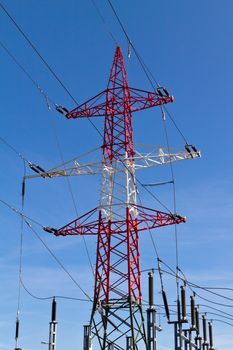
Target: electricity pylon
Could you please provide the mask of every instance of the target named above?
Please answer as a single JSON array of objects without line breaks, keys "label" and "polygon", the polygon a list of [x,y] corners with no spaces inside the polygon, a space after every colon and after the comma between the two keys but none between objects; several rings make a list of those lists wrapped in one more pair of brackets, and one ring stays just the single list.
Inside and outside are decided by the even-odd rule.
[{"label": "electricity pylon", "polygon": [[117,47],[115,53],[107,89],[71,111],[66,112],[66,117],[70,119],[104,117],[104,132],[102,148],[102,162],[89,163],[82,165],[75,159],[67,163],[68,167],[57,167],[38,175],[43,177],[70,176],[88,174],[102,174],[100,205],[63,227],[53,232],[56,236],[79,235],[97,235],[97,244],[93,306],[90,321],[91,334],[96,340],[96,349],[110,349],[125,350],[127,343],[127,350],[138,350],[147,349],[147,340],[142,309],[142,302],[139,239],[139,232],[174,224],[185,222],[184,218],[176,214],[167,213],[137,205],[137,190],[135,176],[135,170],[165,164],[179,160],[194,158],[200,156],[197,151],[174,153],[159,147],[154,153],[141,154],[134,149],[132,121],[132,113],[173,102],[173,97],[163,88],[158,88],[157,91],[151,92],[129,87],[121,49]]}]

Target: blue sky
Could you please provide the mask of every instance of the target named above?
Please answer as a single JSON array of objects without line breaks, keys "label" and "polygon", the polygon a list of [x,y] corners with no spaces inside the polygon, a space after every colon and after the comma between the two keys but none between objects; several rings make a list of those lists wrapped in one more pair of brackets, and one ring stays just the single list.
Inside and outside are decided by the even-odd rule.
[{"label": "blue sky", "polygon": [[[188,218],[187,224],[178,227],[180,266],[192,282],[207,286],[221,286],[233,288],[232,271],[232,192],[233,187],[232,172],[232,94],[233,76],[232,71],[233,53],[232,40],[233,28],[232,21],[233,3],[229,0],[223,2],[212,0],[189,2],[184,0],[161,2],[149,0],[143,3],[138,0],[113,1],[133,42],[159,82],[175,96],[175,102],[168,108],[187,139],[201,150],[203,158],[193,161],[181,162],[174,165],[177,191],[177,211]],[[79,102],[86,100],[106,87],[115,47],[90,0],[66,1],[12,1],[3,2],[10,12],[25,31]],[[1,77],[1,121],[0,136],[7,140],[28,159],[48,169],[61,162],[56,141],[58,138],[65,161],[99,146],[102,141],[87,120],[67,120],[57,113],[48,110],[44,98],[0,47]],[[1,241],[0,256],[1,292],[0,307],[0,349],[9,350],[14,346],[14,326],[17,303],[17,284],[20,231],[20,218],[0,204]],[[23,251],[23,279],[29,290],[38,296],[59,295],[82,297],[80,292],[59,267],[29,229],[25,228]],[[27,183],[25,206],[26,213],[43,224],[58,227],[72,220],[76,215],[65,179],[46,180],[40,179]],[[12,25],[4,13],[0,12],[1,29],[0,39],[55,102],[73,108],[74,104]],[[22,290],[21,311],[21,333],[20,344],[24,350],[32,348],[38,350],[44,347],[40,342],[47,339],[51,302],[34,300]],[[38,228],[40,235],[88,292],[92,296],[92,278],[81,237],[63,238],[50,237]],[[81,350],[82,326],[88,321],[91,304],[59,300],[58,305],[58,349],[74,346]],[[23,171],[22,161],[2,143],[0,149],[1,172],[0,177],[1,187],[0,198],[19,208],[21,204],[20,194]],[[150,90],[150,86],[133,53],[130,60],[127,59],[127,43],[105,0],[95,0],[123,50],[127,67],[130,85]],[[159,110],[153,109],[134,115],[135,142],[165,146]],[[100,178],[86,177],[71,180],[79,214],[84,213],[98,204]],[[154,232],[160,257],[175,268],[175,251],[174,228]],[[216,337],[216,349],[232,350],[232,327],[216,322],[214,326]],[[154,267],[156,263],[148,235],[143,232],[140,238],[142,262],[142,268]],[[154,182],[170,178],[169,168],[137,174],[144,182]],[[169,139],[172,147],[179,149],[184,148],[184,141],[168,120]],[[172,349],[166,338],[172,338],[172,330],[162,318],[163,331],[159,336],[161,350]],[[152,191],[168,206],[172,209],[172,193],[169,185]],[[174,300],[174,280],[164,276],[170,302]],[[141,189],[143,202],[156,209],[162,208]],[[88,237],[87,241],[93,264],[95,260],[95,237]],[[231,307],[219,307],[224,311],[231,314],[232,303],[211,297],[217,302],[229,303]],[[157,276],[156,292],[159,304],[161,300]],[[103,119],[95,121],[99,128],[103,128]]]}]

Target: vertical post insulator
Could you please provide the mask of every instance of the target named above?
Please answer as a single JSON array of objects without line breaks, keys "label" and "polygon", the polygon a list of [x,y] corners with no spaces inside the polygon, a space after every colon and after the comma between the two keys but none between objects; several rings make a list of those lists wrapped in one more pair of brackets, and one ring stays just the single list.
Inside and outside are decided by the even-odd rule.
[{"label": "vertical post insulator", "polygon": [[186,293],[185,286],[181,286],[181,294],[182,310],[182,320],[185,321],[186,319]]},{"label": "vertical post insulator", "polygon": [[190,297],[191,314],[191,328],[194,329],[196,328],[196,324],[195,311],[195,297],[193,296]]},{"label": "vertical post insulator", "polygon": [[177,310],[178,322],[181,322],[181,306],[179,297],[178,295],[177,304]]},{"label": "vertical post insulator", "polygon": [[210,348],[208,349],[213,350],[214,350],[213,343],[213,332],[212,327],[212,323],[211,321],[208,323],[209,327],[209,344]]},{"label": "vertical post insulator", "polygon": [[153,277],[153,272],[149,272],[148,275],[148,283],[149,299],[149,305],[150,307],[154,307],[154,289],[153,282],[154,284]]},{"label": "vertical post insulator", "polygon": [[204,345],[207,344],[207,336],[206,321],[206,315],[204,315],[202,316],[203,330],[203,337]]},{"label": "vertical post insulator", "polygon": [[54,322],[56,321],[56,302],[55,298],[53,298],[52,305],[52,306],[51,321]]},{"label": "vertical post insulator", "polygon": [[195,317],[196,325],[196,329],[197,337],[200,333],[200,323],[199,316],[200,318],[199,313],[199,309],[197,306],[195,309]]}]

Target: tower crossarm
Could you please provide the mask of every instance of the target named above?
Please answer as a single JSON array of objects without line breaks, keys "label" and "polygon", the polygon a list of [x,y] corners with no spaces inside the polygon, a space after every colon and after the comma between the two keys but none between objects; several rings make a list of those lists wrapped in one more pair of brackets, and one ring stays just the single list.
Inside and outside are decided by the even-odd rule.
[{"label": "tower crossarm", "polygon": [[[122,107],[123,101],[119,102],[117,96],[124,86],[118,86],[113,88],[109,88],[103,91],[66,114],[66,119],[73,119],[87,117],[94,117],[110,115],[120,115],[124,113]],[[167,93],[162,92],[161,87],[159,92],[152,92],[135,88],[129,87],[129,99],[127,107],[132,112],[140,111],[146,109],[157,106],[160,106],[174,101],[174,98]]]},{"label": "tower crossarm", "polygon": [[[185,150],[177,151],[164,148],[160,147],[153,147],[152,151],[145,153],[141,153],[135,150],[134,160],[134,164],[135,170],[143,169],[158,166],[164,165],[178,161],[198,158],[201,156],[200,151],[192,151],[188,152]],[[44,178],[63,177],[70,176],[93,175],[102,174],[103,170],[103,166],[102,162],[90,162],[82,164],[78,159],[73,159],[70,161],[66,162],[66,166],[62,165],[53,168],[47,171],[41,172],[37,174],[33,175],[28,175],[24,177],[27,179],[36,178],[40,177]],[[129,159],[125,157],[121,159],[113,159],[112,164],[106,167],[106,171],[113,173],[118,172],[123,172],[125,168],[114,167],[115,162],[126,164]]]},{"label": "tower crossarm", "polygon": [[137,219],[136,219],[138,226],[138,231],[142,231],[156,228],[170,225],[184,223],[186,222],[186,218],[176,214],[163,212],[149,208],[137,205],[136,204],[137,215]]},{"label": "tower crossarm", "polygon": [[141,169],[158,166],[164,165],[175,162],[179,161],[184,160],[199,158],[201,155],[200,151],[195,151],[187,152],[186,150],[176,151],[160,147],[156,147],[158,148],[154,150],[146,153],[141,153],[137,151],[135,151],[134,162],[135,160],[135,170]]},{"label": "tower crossarm", "polygon": [[[137,205],[133,205],[129,204],[128,207],[136,207],[137,215],[133,221],[131,221],[131,225],[137,226],[138,232],[170,225],[183,223],[186,222],[186,218],[176,214],[171,213],[167,213],[141,206]],[[99,222],[98,218],[92,221],[88,221],[92,216],[92,215],[98,211],[98,208],[94,208],[94,209],[90,211],[73,221],[57,230],[54,230],[53,234],[56,236],[81,235],[97,235],[99,231]],[[125,220],[123,219],[110,221],[103,220],[103,226],[107,227],[110,223],[111,225],[113,235],[125,233],[127,229]]]}]

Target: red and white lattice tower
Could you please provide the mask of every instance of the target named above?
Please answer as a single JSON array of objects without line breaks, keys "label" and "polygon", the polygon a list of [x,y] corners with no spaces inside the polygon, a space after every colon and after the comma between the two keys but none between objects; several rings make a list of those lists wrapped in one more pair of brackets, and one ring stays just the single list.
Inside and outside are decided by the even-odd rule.
[{"label": "red and white lattice tower", "polygon": [[[142,168],[163,164],[178,160],[195,158],[200,155],[194,152],[175,154],[171,154],[160,148],[158,154],[142,155],[134,150],[132,122],[132,113],[156,106],[160,106],[173,101],[173,97],[169,95],[165,89],[158,89],[155,93],[130,87],[129,88],[121,48],[117,47],[115,53],[107,89],[65,115],[69,118],[81,118],[104,117],[104,136],[102,148],[102,163],[98,166],[89,164],[82,166],[76,162],[74,167],[66,169],[53,168],[41,176],[46,177],[102,173],[100,206],[92,210],[55,232],[56,236],[79,235],[97,235],[97,245],[93,307],[90,319],[92,337],[96,339],[94,349],[111,349],[124,350],[127,337],[129,349],[136,350],[147,349],[147,345],[142,308],[142,298],[140,276],[139,232],[168,225],[178,224],[186,220],[177,214],[166,213],[143,207],[137,204],[137,191],[135,179],[135,170]],[[92,221],[90,220],[96,213],[97,217]]]}]

